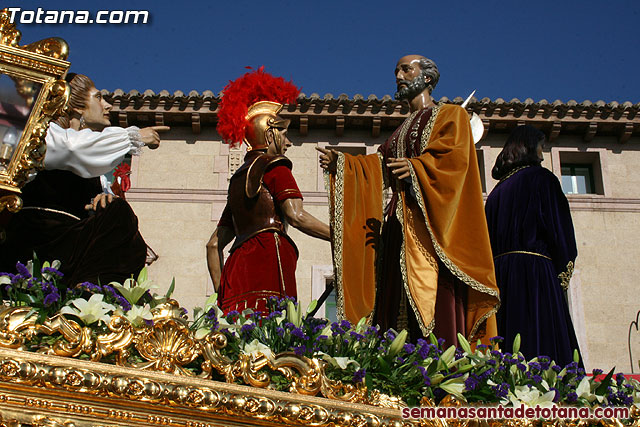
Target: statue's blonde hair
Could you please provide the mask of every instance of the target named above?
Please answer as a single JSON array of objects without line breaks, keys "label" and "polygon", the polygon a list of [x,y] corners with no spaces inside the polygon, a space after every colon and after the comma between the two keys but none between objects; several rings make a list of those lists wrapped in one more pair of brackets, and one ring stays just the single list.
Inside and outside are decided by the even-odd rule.
[{"label": "statue's blonde hair", "polygon": [[64,111],[55,122],[63,128],[69,128],[71,119],[79,116],[75,109],[83,109],[87,106],[88,96],[90,89],[95,87],[94,83],[87,75],[77,74],[72,77],[68,83],[71,89],[69,101]]}]

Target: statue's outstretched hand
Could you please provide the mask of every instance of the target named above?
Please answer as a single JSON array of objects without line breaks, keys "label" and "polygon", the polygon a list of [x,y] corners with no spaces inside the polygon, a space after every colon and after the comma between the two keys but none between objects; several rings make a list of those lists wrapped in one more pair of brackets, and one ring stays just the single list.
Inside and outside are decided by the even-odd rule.
[{"label": "statue's outstretched hand", "polygon": [[405,158],[387,158],[387,167],[391,169],[392,173],[399,179],[404,179],[410,177],[410,173],[409,160]]},{"label": "statue's outstretched hand", "polygon": [[316,150],[320,152],[319,161],[321,167],[329,172],[333,174],[336,172],[336,167],[337,163],[338,155],[336,151],[332,149],[328,149],[320,147],[316,147]]},{"label": "statue's outstretched hand", "polygon": [[143,141],[144,145],[149,147],[151,149],[155,149],[159,147],[160,143],[160,137],[158,132],[170,131],[170,127],[166,126],[150,126],[139,130],[141,140]]}]

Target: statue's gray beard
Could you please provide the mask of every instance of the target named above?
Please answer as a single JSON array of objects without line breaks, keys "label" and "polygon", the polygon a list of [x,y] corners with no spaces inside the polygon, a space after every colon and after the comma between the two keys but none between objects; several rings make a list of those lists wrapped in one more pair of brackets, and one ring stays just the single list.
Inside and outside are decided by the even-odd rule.
[{"label": "statue's gray beard", "polygon": [[405,100],[405,99],[409,101],[421,93],[427,88],[427,84],[424,79],[424,76],[420,75],[412,80],[411,81],[405,80],[398,82],[398,86],[405,84],[406,86],[399,88],[395,95],[395,100]]}]

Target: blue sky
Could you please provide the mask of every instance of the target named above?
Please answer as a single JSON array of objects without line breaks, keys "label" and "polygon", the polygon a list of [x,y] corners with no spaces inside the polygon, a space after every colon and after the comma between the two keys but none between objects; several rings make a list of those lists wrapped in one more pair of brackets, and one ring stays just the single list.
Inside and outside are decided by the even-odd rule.
[{"label": "blue sky", "polygon": [[527,2],[501,1],[435,1],[287,0],[258,1],[236,0],[129,1],[113,0],[107,2],[14,0],[12,4],[24,10],[88,10],[94,13],[101,7],[111,10],[148,10],[151,17],[149,24],[111,25],[88,24],[84,25],[19,24],[24,44],[52,36],[60,36],[69,42],[72,71],[90,75],[100,88],[129,90],[212,91],[217,94],[228,81],[242,74],[245,66],[265,66],[268,71],[294,81],[305,94],[317,93],[377,95],[393,94],[395,87],[393,72],[397,58],[408,53],[419,53],[434,59],[440,68],[441,80],[434,94],[435,98],[465,96],[476,88],[476,97],[562,100],[598,100],[640,103],[640,58],[637,47],[640,43],[640,0],[583,1],[564,0]]}]

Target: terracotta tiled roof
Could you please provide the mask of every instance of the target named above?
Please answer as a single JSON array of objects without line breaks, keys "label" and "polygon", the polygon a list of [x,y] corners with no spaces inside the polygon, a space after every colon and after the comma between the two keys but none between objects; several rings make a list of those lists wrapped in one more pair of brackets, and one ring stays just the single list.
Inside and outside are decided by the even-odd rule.
[{"label": "terracotta tiled roof", "polygon": [[[490,115],[495,114],[504,115],[511,113],[516,116],[537,114],[539,111],[548,116],[555,113],[563,117],[568,114],[575,118],[580,116],[606,118],[613,114],[613,119],[620,119],[623,115],[632,120],[640,111],[640,103],[635,104],[628,102],[619,103],[614,101],[609,103],[599,100],[594,102],[587,100],[580,102],[572,100],[565,103],[559,100],[551,102],[544,99],[536,101],[530,98],[521,101],[517,98],[507,101],[501,98],[493,100],[489,98],[473,98],[467,108],[478,113],[486,111]],[[195,110],[204,109],[216,112],[222,93],[217,95],[208,90],[201,93],[193,90],[186,94],[179,90],[172,94],[165,90],[158,93],[148,90],[141,93],[135,90],[125,92],[117,88],[114,92],[102,91],[103,95],[120,107],[128,107],[138,109],[143,106],[151,109],[181,107],[186,105]],[[298,98],[297,108],[293,109],[289,106],[288,111],[298,111],[305,112],[314,107],[320,107],[331,112],[339,110],[343,113],[363,113],[363,107],[373,113],[391,114],[398,112],[408,115],[408,105],[386,95],[380,98],[372,94],[366,98],[359,93],[350,98],[345,94],[335,96],[330,93],[321,96],[315,92],[308,96],[303,93]],[[446,103],[461,104],[464,100],[461,96],[453,99],[443,97],[438,101]]]},{"label": "terracotta tiled roof", "polygon": [[[518,124],[530,123],[542,128],[548,133],[551,140],[561,132],[582,133],[588,142],[597,134],[617,135],[623,143],[633,135],[640,135],[640,104],[584,100],[580,102],[573,100],[567,102],[526,99],[522,101],[516,98],[509,101],[499,98],[492,100],[488,98],[472,99],[466,110],[479,114],[487,130],[496,131],[507,130]],[[381,129],[393,129],[409,114],[408,104],[393,99],[387,95],[381,98],[374,95],[365,96],[357,94],[351,98],[344,94],[336,96],[327,93],[323,96],[313,93],[309,95],[301,94],[296,104],[287,105],[282,114],[292,119],[293,126],[305,135],[309,128],[335,128],[339,136],[345,128],[370,128],[374,137],[378,136]],[[200,132],[200,126],[215,126],[220,95],[207,90],[201,94],[194,90],[186,94],[178,90],[172,94],[164,90],[158,93],[148,90],[142,93],[134,90],[127,93],[117,88],[114,92],[102,91],[106,99],[113,103],[112,117],[122,125],[147,122],[192,125],[195,132]],[[443,97],[439,102],[460,104],[464,101],[461,97],[450,99]]]}]

